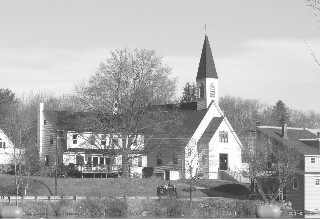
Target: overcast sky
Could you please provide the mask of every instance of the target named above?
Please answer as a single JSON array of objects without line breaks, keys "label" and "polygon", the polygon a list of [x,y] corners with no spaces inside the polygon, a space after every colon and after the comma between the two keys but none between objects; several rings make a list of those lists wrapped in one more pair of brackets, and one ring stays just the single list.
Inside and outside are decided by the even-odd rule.
[{"label": "overcast sky", "polygon": [[151,0],[132,0],[128,1],[102,0],[57,0],[53,1],[47,0],[1,0],[0,5],[0,87],[10,89],[20,94],[24,92],[50,91],[57,95],[71,93],[75,84],[95,73],[100,62],[104,61],[110,51],[119,48],[140,48],[153,49],[163,56],[165,63],[172,67],[174,75],[179,79],[177,95],[181,95],[183,85],[187,82],[195,82],[204,36],[205,23],[219,78],[220,96],[229,95],[238,97],[259,99],[261,102],[273,105],[279,100],[283,100],[288,107],[295,109],[320,111],[320,68],[313,59],[303,38],[307,42],[320,60],[320,25],[313,13],[317,12],[306,5],[306,0],[206,0]]}]

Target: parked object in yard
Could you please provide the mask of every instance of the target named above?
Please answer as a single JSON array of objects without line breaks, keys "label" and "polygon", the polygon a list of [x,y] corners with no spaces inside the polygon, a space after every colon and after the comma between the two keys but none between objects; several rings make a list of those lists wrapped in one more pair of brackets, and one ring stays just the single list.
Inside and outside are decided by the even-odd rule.
[{"label": "parked object in yard", "polygon": [[177,193],[175,185],[170,185],[170,182],[168,185],[162,186],[157,187],[157,196],[160,197],[167,196],[172,198],[173,197],[177,198]]},{"label": "parked object in yard", "polygon": [[23,212],[21,208],[17,206],[4,206],[0,211],[0,218],[22,218],[23,216]]}]

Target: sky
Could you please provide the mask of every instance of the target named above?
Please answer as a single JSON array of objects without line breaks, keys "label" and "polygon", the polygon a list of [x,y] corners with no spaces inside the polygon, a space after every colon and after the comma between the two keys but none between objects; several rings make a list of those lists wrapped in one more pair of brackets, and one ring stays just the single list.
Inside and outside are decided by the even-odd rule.
[{"label": "sky", "polygon": [[57,96],[73,92],[74,85],[88,78],[95,73],[100,63],[106,59],[112,50],[126,48],[153,49],[162,56],[164,63],[171,67],[173,72],[172,77],[178,77],[177,96],[181,96],[183,87],[186,82],[195,82],[198,67],[205,34],[208,36],[219,78],[219,96],[229,95],[243,98],[258,99],[263,103],[273,105],[281,99],[288,107],[299,110],[320,112],[320,67],[314,60],[309,49],[320,59],[320,23],[314,13],[320,14],[303,0],[179,0],[93,0],[27,0],[0,0],[0,88],[8,88],[20,95],[32,92],[50,92]]}]

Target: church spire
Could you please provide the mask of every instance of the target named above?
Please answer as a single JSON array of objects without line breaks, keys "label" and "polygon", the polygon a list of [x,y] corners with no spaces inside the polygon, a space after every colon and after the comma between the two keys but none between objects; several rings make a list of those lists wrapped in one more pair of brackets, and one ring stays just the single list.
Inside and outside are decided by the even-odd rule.
[{"label": "church spire", "polygon": [[198,94],[197,105],[197,109],[200,110],[204,109],[208,109],[211,103],[214,101],[218,104],[219,97],[218,94],[218,77],[213,58],[209,42],[207,35],[205,35],[205,38],[203,46],[199,65],[196,79]]},{"label": "church spire", "polygon": [[218,77],[215,66],[213,58],[212,53],[207,35],[205,35],[205,38],[202,50],[200,61],[199,65],[196,79],[210,78],[214,78],[218,79]]}]

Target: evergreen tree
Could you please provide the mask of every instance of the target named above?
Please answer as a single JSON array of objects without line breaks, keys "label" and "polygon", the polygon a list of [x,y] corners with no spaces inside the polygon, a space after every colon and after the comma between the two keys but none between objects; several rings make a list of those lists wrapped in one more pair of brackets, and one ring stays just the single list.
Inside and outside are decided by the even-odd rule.
[{"label": "evergreen tree", "polygon": [[289,110],[286,106],[283,101],[279,100],[273,108],[272,113],[272,120],[273,125],[280,126],[282,126],[284,124],[289,124],[290,122],[290,117]]},{"label": "evergreen tree", "polygon": [[197,98],[197,94],[196,90],[197,91],[195,83],[189,84],[191,83],[187,82],[183,89],[183,95],[181,99],[181,101],[182,103],[191,102],[195,101]]}]

